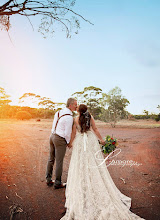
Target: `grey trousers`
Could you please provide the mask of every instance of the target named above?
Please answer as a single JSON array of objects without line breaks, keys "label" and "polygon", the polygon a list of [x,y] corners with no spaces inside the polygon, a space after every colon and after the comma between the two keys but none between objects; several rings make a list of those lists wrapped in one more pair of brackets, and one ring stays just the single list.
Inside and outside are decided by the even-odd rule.
[{"label": "grey trousers", "polygon": [[46,181],[48,182],[52,180],[53,165],[54,165],[56,159],[56,174],[55,172],[56,177],[54,185],[60,185],[61,183],[61,179],[63,168],[63,160],[65,155],[67,144],[66,140],[65,139],[61,137],[56,134],[52,134],[50,137],[50,152],[48,161],[47,166],[46,177]]}]

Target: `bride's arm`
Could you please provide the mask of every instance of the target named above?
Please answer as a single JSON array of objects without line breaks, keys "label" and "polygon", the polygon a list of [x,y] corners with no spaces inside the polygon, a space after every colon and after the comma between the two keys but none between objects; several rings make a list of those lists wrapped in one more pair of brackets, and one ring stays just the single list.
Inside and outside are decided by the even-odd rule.
[{"label": "bride's arm", "polygon": [[76,125],[75,121],[74,121],[72,129],[71,138],[70,143],[69,141],[68,147],[71,148],[72,146],[72,144],[76,134]]},{"label": "bride's arm", "polygon": [[99,132],[96,126],[93,116],[91,116],[91,125],[94,132],[99,139],[101,144],[105,145],[105,142]]}]

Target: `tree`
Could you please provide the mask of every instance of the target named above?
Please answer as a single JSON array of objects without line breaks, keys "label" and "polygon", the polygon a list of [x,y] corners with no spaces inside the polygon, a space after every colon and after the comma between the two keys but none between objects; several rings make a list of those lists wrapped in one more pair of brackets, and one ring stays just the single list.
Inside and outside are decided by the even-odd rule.
[{"label": "tree", "polygon": [[45,99],[44,97],[43,100],[38,103],[38,105],[44,107],[46,109],[55,110],[55,103],[48,98]]},{"label": "tree", "polygon": [[147,117],[149,115],[149,111],[145,110],[143,112]]},{"label": "tree", "polygon": [[74,97],[78,100],[79,103],[82,103],[87,105],[90,112],[95,118],[96,119],[98,119],[98,117],[101,112],[101,104],[102,94],[102,90],[99,88],[92,86],[88,86],[90,87],[85,87],[83,91],[79,92],[75,92],[75,93],[71,95]]},{"label": "tree", "polygon": [[56,28],[57,24],[61,26],[66,32],[66,37],[71,37],[71,34],[74,29],[74,33],[78,34],[78,28],[79,30],[80,26],[79,18],[91,24],[93,24],[91,22],[87,20],[82,16],[74,11],[72,9],[75,4],[76,0],[22,0],[5,0],[5,3],[2,5],[0,5],[0,21],[1,29],[3,29],[7,31],[10,29],[11,25],[10,20],[11,16],[16,15],[26,16],[31,24],[32,25],[30,18],[36,16],[40,16],[41,20],[40,27],[39,25],[39,30],[43,35],[45,38],[47,33],[54,33]]},{"label": "tree", "polygon": [[115,127],[116,121],[117,123],[118,119],[120,119],[123,114],[123,118],[126,113],[125,109],[128,104],[130,104],[128,100],[124,97],[123,97],[121,93],[121,89],[118,87],[113,88],[115,89],[110,90],[108,94],[107,95],[107,102],[108,106],[109,116],[111,123],[112,127]]},{"label": "tree", "polygon": [[6,92],[4,88],[0,87],[0,106],[5,106],[9,104],[11,102],[12,102],[9,98],[10,96],[6,94]]},{"label": "tree", "polygon": [[[159,121],[160,119],[160,113],[159,113],[157,117],[158,117]],[[160,105],[157,106],[157,107],[160,112],[160,106]]]},{"label": "tree", "polygon": [[19,103],[23,103],[23,106],[35,105],[38,106],[38,105],[41,100],[42,99],[40,95],[37,95],[33,93],[24,93],[19,99]]},{"label": "tree", "polygon": [[31,105],[33,104],[37,106],[38,107],[39,107],[50,110],[61,109],[64,104],[66,103],[57,103],[53,102],[50,98],[44,97],[39,96],[41,95],[37,95],[33,93],[25,93],[19,98],[19,102],[22,103],[24,103],[25,106]]}]

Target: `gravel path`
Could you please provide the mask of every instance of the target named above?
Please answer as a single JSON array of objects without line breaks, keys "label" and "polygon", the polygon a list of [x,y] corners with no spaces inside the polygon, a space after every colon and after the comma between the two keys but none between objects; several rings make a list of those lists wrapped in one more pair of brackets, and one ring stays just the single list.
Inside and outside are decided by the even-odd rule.
[{"label": "gravel path", "polygon": [[[50,121],[45,121],[32,123],[8,121],[0,121],[0,189],[1,193],[0,212],[0,219],[5,220],[13,219],[30,220],[58,220],[64,215],[65,211],[64,205],[65,201],[65,189],[60,189],[56,190],[52,187],[47,187],[45,181],[45,173],[49,150],[49,138],[52,122]],[[132,198],[132,206],[131,211],[147,220],[156,220],[160,219],[160,214],[159,210],[160,204],[160,197],[159,188],[160,176],[159,172],[160,164],[159,148],[160,144],[160,128],[124,128],[120,127],[116,128],[110,128],[100,124],[98,124],[102,136],[109,134],[118,138],[121,153],[117,156],[105,162],[109,164],[113,159],[118,161],[131,160],[143,165],[135,166],[110,165],[108,169],[116,185],[122,193]],[[67,149],[66,155],[64,161],[63,181],[67,181],[67,175],[71,153],[72,150]]]}]

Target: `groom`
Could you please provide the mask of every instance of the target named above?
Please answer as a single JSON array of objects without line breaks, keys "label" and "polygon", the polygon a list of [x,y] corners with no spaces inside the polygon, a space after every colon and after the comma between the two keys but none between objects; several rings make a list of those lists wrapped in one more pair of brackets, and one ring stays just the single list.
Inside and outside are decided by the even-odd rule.
[{"label": "groom", "polygon": [[[77,100],[73,98],[68,98],[66,108],[63,109],[57,112],[56,113],[54,117],[52,128],[52,133],[50,137],[50,153],[47,166],[46,177],[46,182],[48,186],[52,186],[54,183],[54,189],[63,188],[66,186],[61,181],[62,172],[63,168],[63,161],[65,154],[67,145],[70,148],[69,144],[71,137],[73,121],[73,111],[76,111],[77,107]],[[52,181],[52,176],[53,166],[56,159],[56,177],[55,181]]]}]

